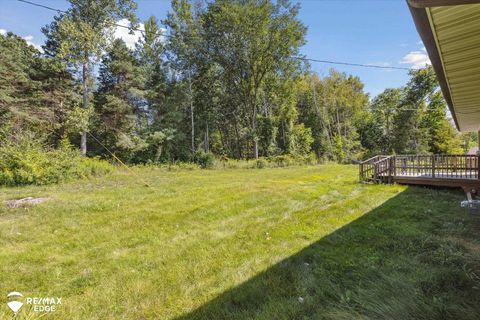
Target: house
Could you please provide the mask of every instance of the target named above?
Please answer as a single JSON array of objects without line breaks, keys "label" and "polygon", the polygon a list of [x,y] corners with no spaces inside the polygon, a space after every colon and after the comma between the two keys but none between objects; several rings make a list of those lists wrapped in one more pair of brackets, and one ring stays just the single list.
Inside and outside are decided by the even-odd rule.
[{"label": "house", "polygon": [[[457,129],[462,132],[480,132],[480,0],[406,0],[416,27],[423,42],[439,81],[442,92],[449,108]],[[480,175],[479,156],[476,152],[465,155],[401,155],[379,156],[363,161],[360,165],[360,181],[393,182],[408,184],[433,185],[463,188],[470,199],[480,192]]]}]

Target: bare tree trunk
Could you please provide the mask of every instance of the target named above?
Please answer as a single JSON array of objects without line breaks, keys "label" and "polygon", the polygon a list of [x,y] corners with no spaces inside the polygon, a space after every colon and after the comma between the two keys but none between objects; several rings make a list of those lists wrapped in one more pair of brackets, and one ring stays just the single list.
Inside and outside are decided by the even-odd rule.
[{"label": "bare tree trunk", "polygon": [[338,105],[336,103],[335,107],[336,105],[336,122],[337,132],[339,136],[340,138],[341,136],[341,132],[340,121],[338,109]]},{"label": "bare tree trunk", "polygon": [[239,135],[238,124],[236,116],[235,117],[235,130],[236,142],[236,146],[238,154],[238,158],[241,159],[242,157],[242,152],[240,144],[240,139]]},{"label": "bare tree trunk", "polygon": [[191,127],[191,144],[192,156],[196,155],[195,154],[195,135],[194,116],[194,111],[193,98],[192,85],[191,74],[189,71],[189,78],[188,76],[189,84],[189,99],[190,107]]},{"label": "bare tree trunk", "polygon": [[159,162],[161,156],[163,151],[163,146],[161,143],[157,148],[156,154],[155,157],[155,162]]},{"label": "bare tree trunk", "polygon": [[[88,99],[89,91],[88,84],[89,68],[89,64],[88,59],[87,61],[83,63],[82,70],[82,75],[83,97],[83,107],[84,109],[88,109]],[[87,150],[87,134],[86,130],[81,133],[81,142],[80,147],[82,156],[86,156]]]},{"label": "bare tree trunk", "polygon": [[209,130],[208,121],[206,121],[206,128],[205,135],[205,139],[204,143],[205,151],[207,154],[209,151]]},{"label": "bare tree trunk", "polygon": [[[332,147],[332,140],[331,136],[332,129],[331,131],[330,121],[328,113],[326,103],[326,101],[325,92],[323,96],[322,116],[324,124],[324,126],[326,133],[329,146],[329,151],[331,151]],[[316,97],[316,91],[314,86],[313,89],[314,87],[314,92],[313,90],[315,97]],[[315,99],[316,102],[316,98]]]},{"label": "bare tree trunk", "polygon": [[256,107],[254,104],[253,116],[252,123],[252,129],[254,137],[253,141],[254,143],[254,153],[255,159],[258,159],[259,155],[258,144],[258,139],[256,129],[257,124],[256,119],[257,112]]}]

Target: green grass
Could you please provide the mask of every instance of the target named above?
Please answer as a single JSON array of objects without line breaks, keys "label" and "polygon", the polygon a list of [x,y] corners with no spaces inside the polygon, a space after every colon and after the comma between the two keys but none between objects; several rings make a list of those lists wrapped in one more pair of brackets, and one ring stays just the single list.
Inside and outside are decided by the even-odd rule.
[{"label": "green grass", "polygon": [[[33,196],[51,197],[49,201],[33,207],[9,209],[0,204],[0,295],[4,298],[9,291],[20,291],[26,296],[62,296],[63,303],[57,312],[42,319],[477,319],[480,312],[480,218],[468,214],[458,206],[464,196],[458,191],[379,185],[364,185],[357,183],[357,166],[325,165],[257,170],[253,169],[170,171],[151,168],[135,169],[137,176],[124,172],[118,172],[106,177],[53,186],[10,188],[0,189],[0,200]],[[24,308],[15,319],[35,319],[39,316]],[[12,316],[5,303],[0,303],[0,318],[9,320]],[[151,188],[143,186],[139,178],[149,183]]]}]

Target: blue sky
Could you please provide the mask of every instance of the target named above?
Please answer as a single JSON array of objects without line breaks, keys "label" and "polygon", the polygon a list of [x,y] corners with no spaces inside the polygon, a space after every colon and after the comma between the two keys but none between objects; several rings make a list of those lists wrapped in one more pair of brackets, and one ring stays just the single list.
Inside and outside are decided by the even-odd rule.
[{"label": "blue sky", "polygon": [[[308,27],[307,42],[301,52],[310,58],[368,64],[408,67],[423,65],[427,60],[423,46],[416,31],[405,1],[401,0],[373,0],[369,1],[357,0],[309,0],[301,2],[300,20]],[[34,45],[41,45],[44,40],[40,28],[51,21],[55,13],[41,8],[35,7],[13,0],[0,0],[0,32],[11,31],[23,37]],[[331,67],[360,77],[365,84],[365,90],[374,96],[386,88],[402,86],[408,79],[407,71],[399,70],[380,70],[376,69],[333,65],[312,62],[312,69],[322,76],[327,74]],[[160,19],[164,18],[170,6],[168,0],[138,0],[137,14],[142,21],[154,14]],[[32,1],[60,9],[68,9],[68,3],[63,0],[32,0]],[[118,37],[129,37],[123,30],[118,30]],[[131,35],[127,41],[134,42]]]}]

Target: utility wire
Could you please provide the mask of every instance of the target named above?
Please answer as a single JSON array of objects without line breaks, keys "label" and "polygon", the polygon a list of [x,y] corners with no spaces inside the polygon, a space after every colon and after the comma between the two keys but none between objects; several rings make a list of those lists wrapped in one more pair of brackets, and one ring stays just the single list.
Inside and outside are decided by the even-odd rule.
[{"label": "utility wire", "polygon": [[[59,13],[67,13],[67,11],[62,10],[44,5],[36,3],[26,0],[17,0],[17,1],[31,5],[42,8]],[[145,31],[137,28],[125,26],[117,23],[109,23],[109,25],[126,29],[141,32],[143,35]],[[161,36],[170,37],[167,35],[163,35]]]},{"label": "utility wire", "polygon": [[60,13],[64,13],[67,12],[59,9],[54,8],[44,5],[32,2],[25,0],[16,0],[20,2],[21,2],[35,6],[39,7],[53,11]]},{"label": "utility wire", "polygon": [[[408,71],[413,69],[405,67],[386,66],[370,64],[366,64],[346,62],[339,61],[325,60],[316,59],[296,56],[293,56],[292,58],[304,61],[308,61],[313,62],[329,64],[350,66],[359,67],[381,69],[400,70],[404,70]],[[59,13],[66,13],[66,11],[55,8],[26,0],[16,0],[18,1],[27,4],[45,9]],[[117,27],[140,32],[144,35],[144,31],[138,28],[125,26],[117,23],[110,23],[111,26]],[[168,38],[172,36],[163,34],[160,36]]]},{"label": "utility wire", "polygon": [[365,67],[381,69],[385,69],[404,70],[412,70],[412,69],[405,67],[386,66],[369,64],[352,63],[348,62],[333,61],[327,60],[321,60],[317,59],[309,58],[295,56],[292,58],[295,58],[301,60],[316,62],[329,64],[344,65],[348,66]]},{"label": "utility wire", "polygon": [[85,132],[88,134],[99,144],[109,153],[110,153],[112,157],[116,160],[124,167],[129,171],[129,173],[135,176],[147,187],[151,187],[151,185],[146,182],[138,175],[127,165],[119,158],[109,149],[101,142],[91,133],[87,131]]}]

